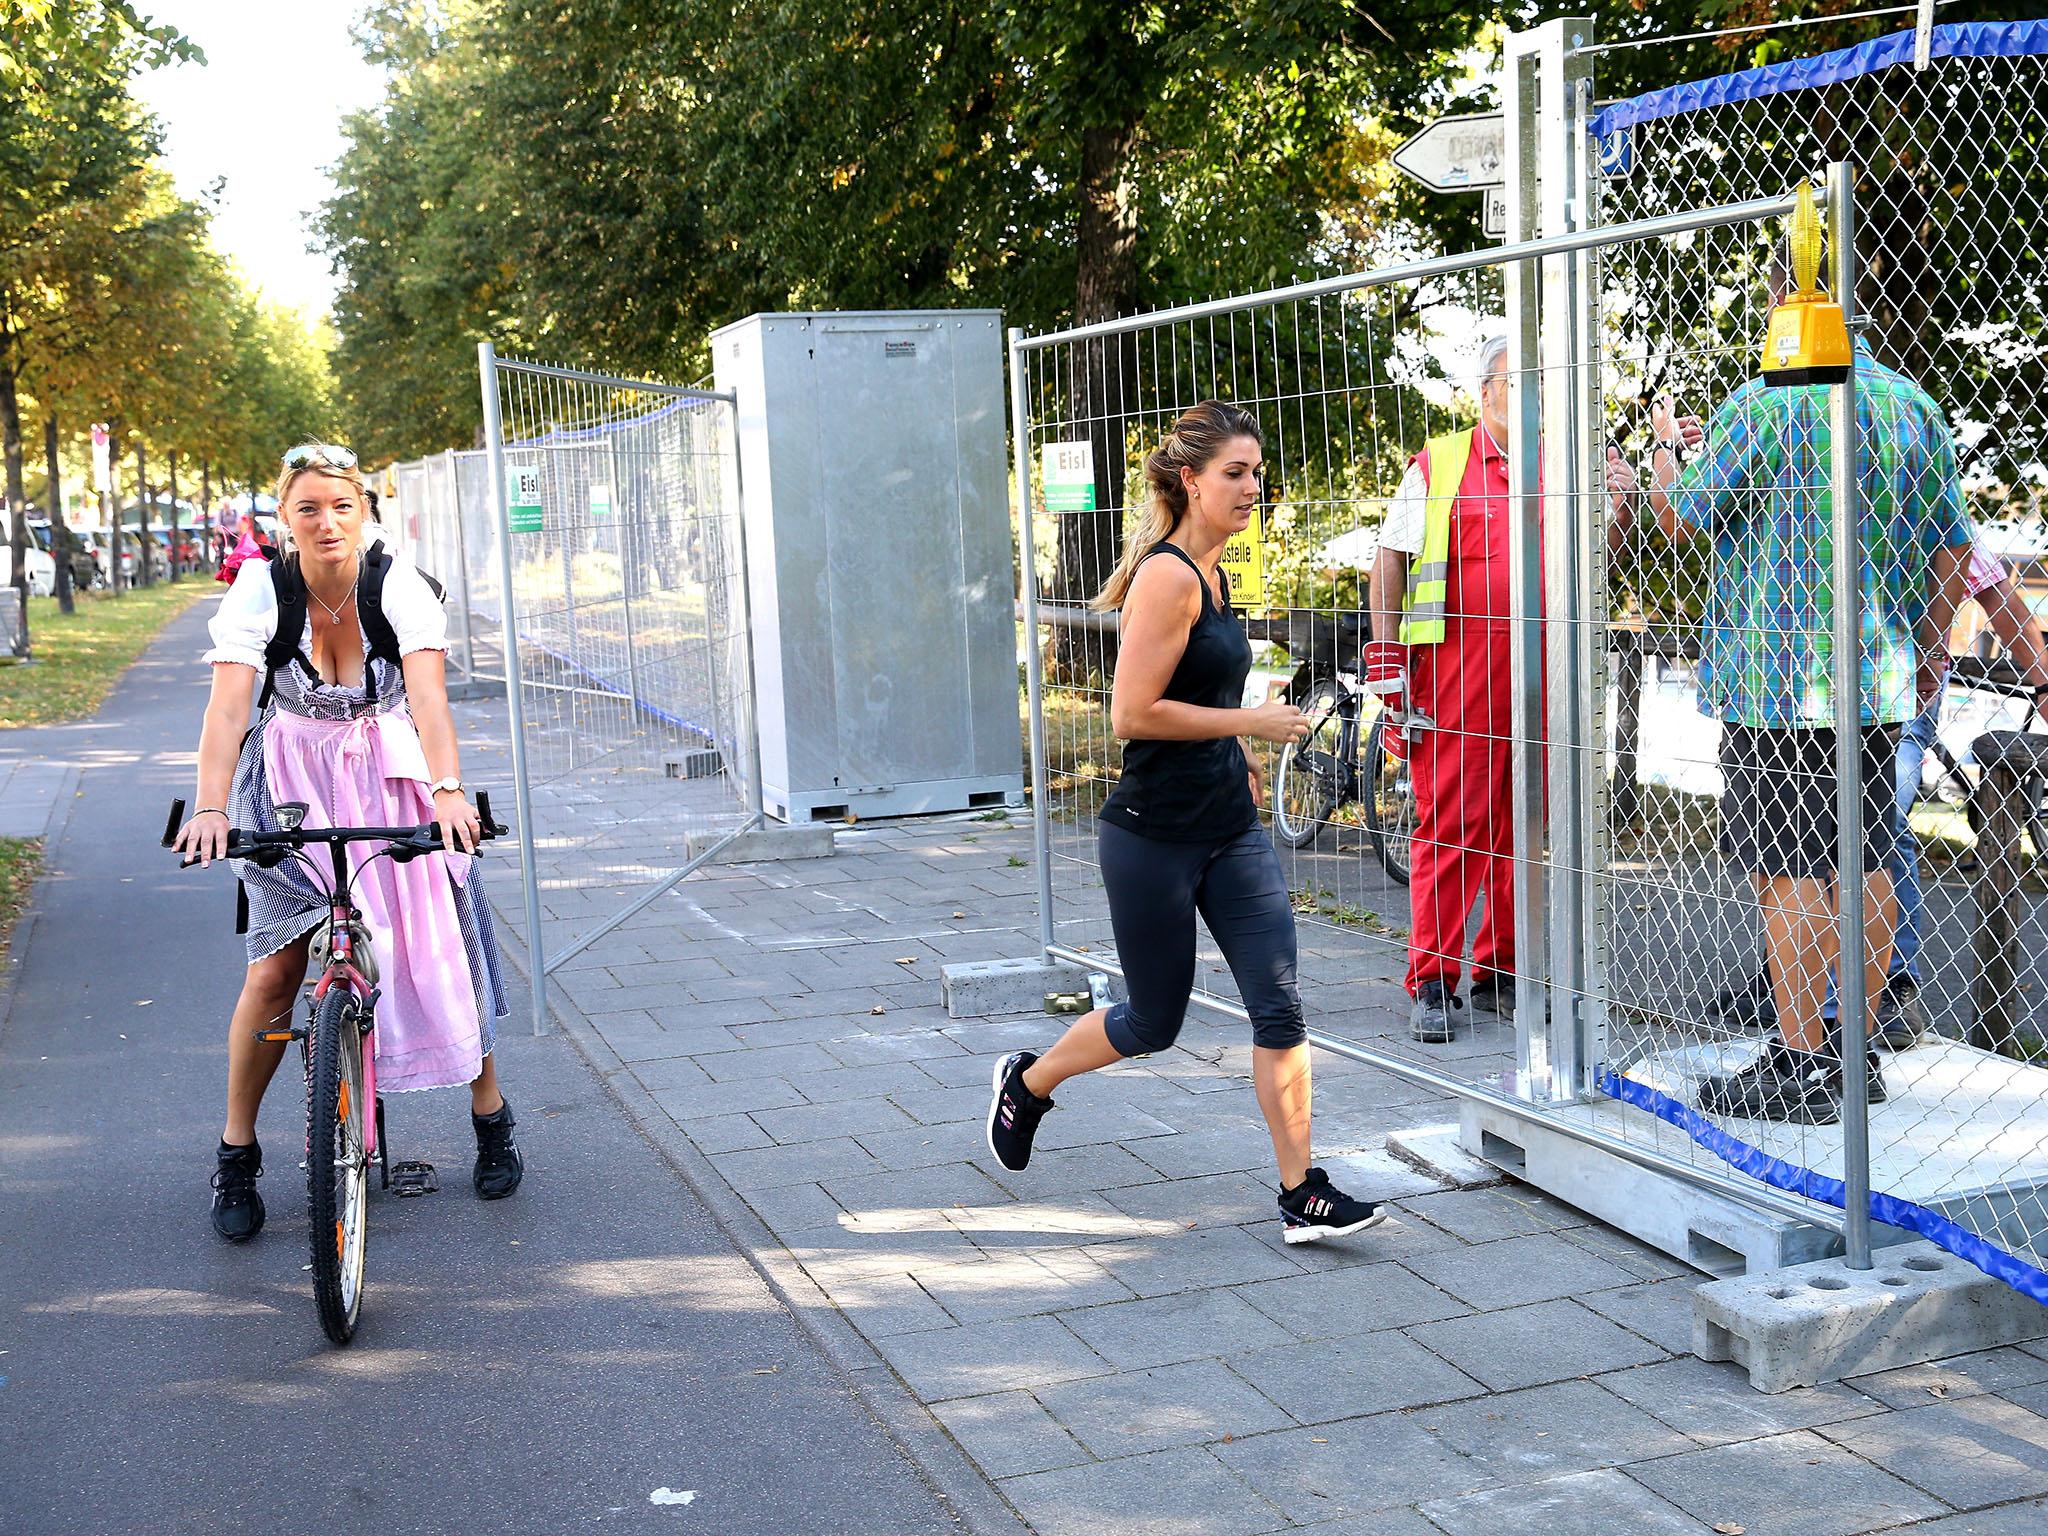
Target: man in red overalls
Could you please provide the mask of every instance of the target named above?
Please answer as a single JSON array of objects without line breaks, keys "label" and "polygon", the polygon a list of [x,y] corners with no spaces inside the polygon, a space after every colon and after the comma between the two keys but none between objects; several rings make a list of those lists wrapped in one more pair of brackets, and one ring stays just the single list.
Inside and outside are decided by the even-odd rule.
[{"label": "man in red overalls", "polygon": [[[1419,817],[1411,842],[1411,929],[1406,987],[1414,1001],[1410,1027],[1418,1042],[1452,1041],[1468,1006],[1457,994],[1469,916],[1483,889],[1486,902],[1474,952],[1470,1005],[1506,1020],[1513,1012],[1515,940],[1512,895],[1510,609],[1507,340],[1496,336],[1482,348],[1477,427],[1431,439],[1410,463],[1387,513],[1373,570],[1371,602],[1376,639],[1366,647],[1364,679],[1407,729]],[[1609,446],[1607,487],[1614,500],[1609,539],[1619,540],[1636,482],[1634,470]]]}]

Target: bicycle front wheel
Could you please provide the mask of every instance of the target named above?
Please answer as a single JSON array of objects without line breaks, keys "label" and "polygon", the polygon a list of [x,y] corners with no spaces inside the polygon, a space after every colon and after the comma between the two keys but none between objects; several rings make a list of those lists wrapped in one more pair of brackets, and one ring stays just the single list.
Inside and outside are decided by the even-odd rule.
[{"label": "bicycle front wheel", "polygon": [[1339,684],[1324,678],[1309,687],[1300,705],[1310,722],[1310,734],[1300,743],[1289,742],[1281,752],[1274,773],[1273,827],[1277,838],[1288,847],[1299,848],[1313,843],[1338,807],[1338,747],[1342,737],[1341,703],[1344,697]]},{"label": "bicycle front wheel", "polygon": [[1385,743],[1386,718],[1383,714],[1372,726],[1365,754],[1365,816],[1379,861],[1390,878],[1405,886],[1410,881],[1411,845],[1416,816],[1411,760],[1388,753]]},{"label": "bicycle front wheel", "polygon": [[344,987],[334,986],[316,1007],[308,1104],[308,1160],[310,1245],[316,1304],[323,1332],[337,1345],[352,1339],[360,1315],[367,1234],[368,1166],[364,1130],[363,1035],[359,1000]]}]

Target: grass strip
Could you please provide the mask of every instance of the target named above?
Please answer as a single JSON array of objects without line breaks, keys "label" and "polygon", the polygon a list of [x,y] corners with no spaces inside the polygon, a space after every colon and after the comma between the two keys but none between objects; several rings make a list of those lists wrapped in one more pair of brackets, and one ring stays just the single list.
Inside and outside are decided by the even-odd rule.
[{"label": "grass strip", "polygon": [[0,838],[0,945],[4,945],[26,904],[40,865],[42,846],[41,839]]},{"label": "grass strip", "polygon": [[74,615],[62,615],[54,598],[30,598],[29,623],[33,655],[29,661],[0,666],[0,729],[53,724],[90,717],[97,711],[121,673],[139,656],[165,623],[206,595],[218,596],[223,589],[211,580],[192,576],[174,584],[165,583],[115,594],[99,591],[77,595]]}]

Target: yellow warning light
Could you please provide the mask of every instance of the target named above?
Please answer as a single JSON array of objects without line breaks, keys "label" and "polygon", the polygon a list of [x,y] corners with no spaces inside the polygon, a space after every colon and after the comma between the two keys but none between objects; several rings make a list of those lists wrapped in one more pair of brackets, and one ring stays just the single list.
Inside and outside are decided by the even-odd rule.
[{"label": "yellow warning light", "polygon": [[1848,375],[1853,358],[1843,310],[1818,283],[1822,243],[1821,226],[1810,183],[1800,183],[1787,235],[1796,291],[1772,309],[1764,345],[1761,371],[1764,382],[1773,385],[1825,384],[1842,382]]}]

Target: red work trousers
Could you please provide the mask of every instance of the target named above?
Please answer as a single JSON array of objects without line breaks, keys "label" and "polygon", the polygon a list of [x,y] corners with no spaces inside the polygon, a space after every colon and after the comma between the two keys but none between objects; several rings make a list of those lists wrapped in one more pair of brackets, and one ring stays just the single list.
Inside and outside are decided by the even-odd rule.
[{"label": "red work trousers", "polygon": [[1473,955],[1474,976],[1513,972],[1515,953],[1513,904],[1510,680],[1505,623],[1454,619],[1444,642],[1417,654],[1417,706],[1438,724],[1410,734],[1418,817],[1411,844],[1411,932],[1406,986],[1412,996],[1422,983],[1434,980],[1454,989],[1460,977],[1469,916],[1483,890],[1484,912]]}]

